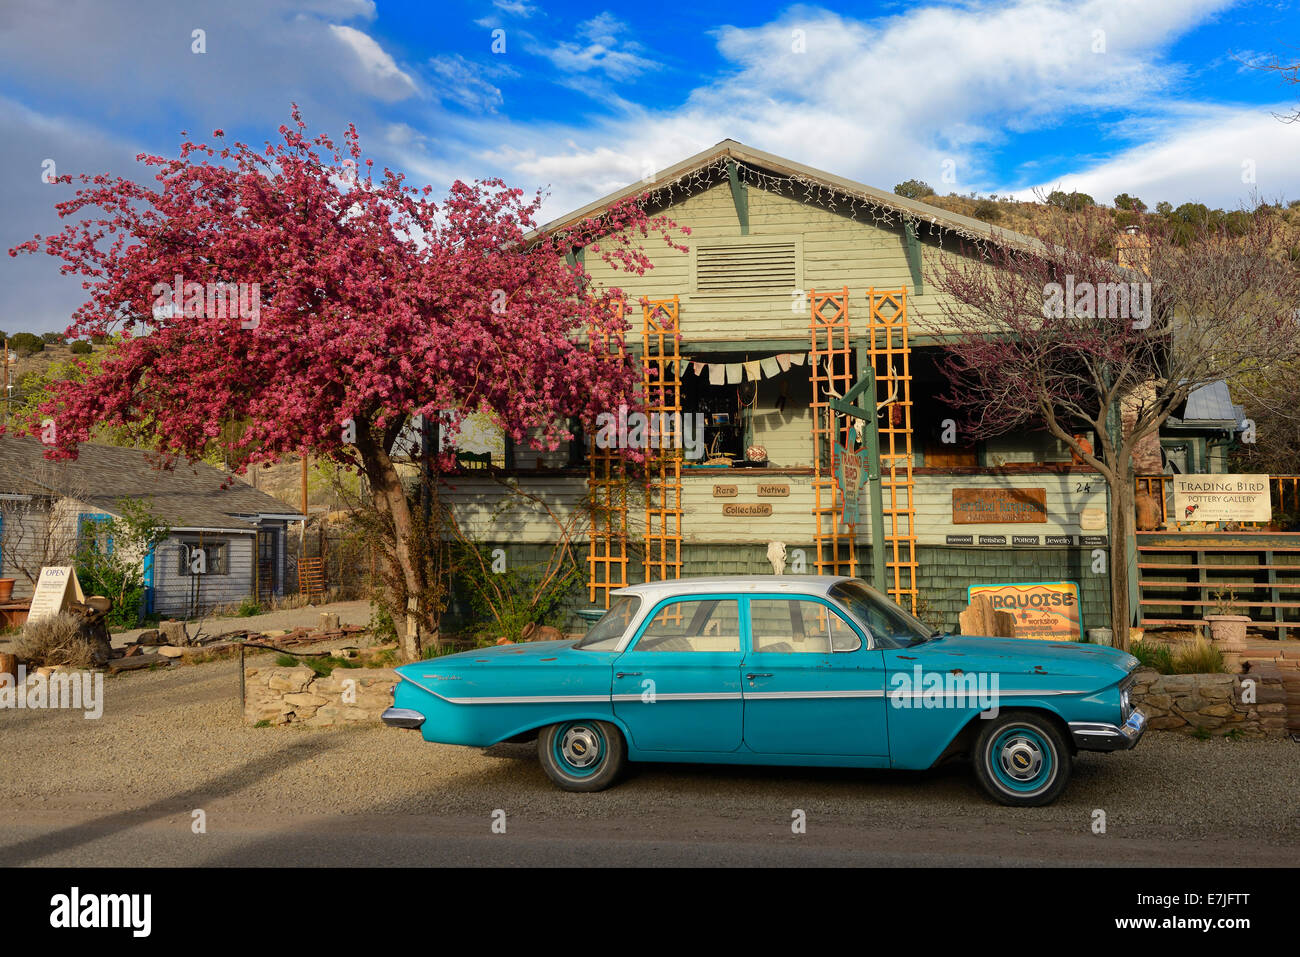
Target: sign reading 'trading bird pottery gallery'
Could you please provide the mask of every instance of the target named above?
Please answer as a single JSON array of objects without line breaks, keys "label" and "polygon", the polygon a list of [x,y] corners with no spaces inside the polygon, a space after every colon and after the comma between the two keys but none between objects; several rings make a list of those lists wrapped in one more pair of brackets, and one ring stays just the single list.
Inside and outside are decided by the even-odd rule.
[{"label": "sign reading 'trading bird pottery gallery'", "polygon": [[1174,521],[1182,523],[1208,521],[1269,522],[1272,518],[1269,475],[1264,474],[1215,474],[1199,475],[1173,475],[1174,495]]},{"label": "sign reading 'trading bird pottery gallery'", "polygon": [[1081,639],[1081,625],[1078,584],[1071,582],[1034,582],[1024,583],[971,585],[968,591],[970,600],[980,593],[988,597],[995,611],[1004,611],[1013,615],[1016,626],[1015,637],[1021,638],[1062,641],[1077,641]]}]

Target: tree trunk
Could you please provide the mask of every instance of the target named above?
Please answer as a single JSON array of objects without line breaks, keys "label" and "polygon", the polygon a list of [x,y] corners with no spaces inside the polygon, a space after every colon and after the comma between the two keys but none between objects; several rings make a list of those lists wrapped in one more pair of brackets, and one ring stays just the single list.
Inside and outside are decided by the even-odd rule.
[{"label": "tree trunk", "polygon": [[411,551],[412,516],[400,476],[383,443],[382,436],[378,439],[358,423],[356,445],[366,472],[374,505],[381,512],[390,516],[394,531],[394,554],[407,594],[405,627],[400,638],[400,652],[405,661],[415,661],[421,659],[423,639],[421,597],[425,592],[424,569],[418,566]]},{"label": "tree trunk", "polygon": [[1111,598],[1111,626],[1114,647],[1127,651],[1129,643],[1129,622],[1131,611],[1129,603],[1128,560],[1129,526],[1133,519],[1134,505],[1134,495],[1132,477],[1125,474],[1127,470],[1119,469],[1120,476],[1111,488],[1109,567],[1109,575]]}]

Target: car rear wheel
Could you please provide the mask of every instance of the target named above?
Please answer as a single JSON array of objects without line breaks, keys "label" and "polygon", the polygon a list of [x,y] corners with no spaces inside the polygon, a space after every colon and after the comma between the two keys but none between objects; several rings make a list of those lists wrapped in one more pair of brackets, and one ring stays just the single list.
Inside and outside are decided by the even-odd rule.
[{"label": "car rear wheel", "polygon": [[974,757],[975,775],[985,791],[1000,803],[1011,806],[1039,806],[1051,803],[1061,794],[1068,782],[1072,766],[1069,749],[1059,729],[1047,718],[1035,714],[1012,712],[989,721],[978,737]]},{"label": "car rear wheel", "polygon": [[618,728],[607,722],[591,720],[579,720],[550,725],[541,732],[538,739],[539,759],[548,776],[561,789],[577,792],[592,792],[602,790],[614,784],[626,764],[626,744]]}]

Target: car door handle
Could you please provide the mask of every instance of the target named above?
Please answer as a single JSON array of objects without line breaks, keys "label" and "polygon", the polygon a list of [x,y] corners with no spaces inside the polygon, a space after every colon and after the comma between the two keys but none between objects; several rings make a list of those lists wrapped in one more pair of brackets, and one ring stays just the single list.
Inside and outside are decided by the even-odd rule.
[{"label": "car door handle", "polygon": [[747,680],[763,677],[774,677],[773,673],[749,673],[745,676]]},{"label": "car door handle", "polygon": [[628,676],[641,676],[642,672],[616,672],[616,678],[622,678]]}]

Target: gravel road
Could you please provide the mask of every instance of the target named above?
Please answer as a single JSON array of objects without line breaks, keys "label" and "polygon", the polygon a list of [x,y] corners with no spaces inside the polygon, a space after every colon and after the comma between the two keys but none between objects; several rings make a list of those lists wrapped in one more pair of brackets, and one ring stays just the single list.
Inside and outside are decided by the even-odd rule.
[{"label": "gravel road", "polygon": [[[555,790],[538,765],[533,745],[505,745],[483,750],[424,744],[416,733],[377,727],[352,729],[251,728],[239,722],[237,663],[231,660],[107,677],[103,718],[87,721],[79,711],[0,711],[0,864],[505,864],[509,863],[950,864],[980,863],[1282,865],[1300,862],[1300,824],[1294,811],[1300,787],[1300,746],[1290,742],[1203,741],[1151,732],[1133,753],[1080,756],[1069,790],[1050,808],[1008,809],[985,800],[964,765],[924,773],[636,764],[621,786],[596,795],[575,795]],[[791,833],[794,810],[807,813],[807,833]],[[207,834],[192,833],[192,812],[206,813]],[[1106,812],[1106,834],[1090,830],[1097,809]],[[492,815],[505,811],[506,834],[492,833]]]}]

